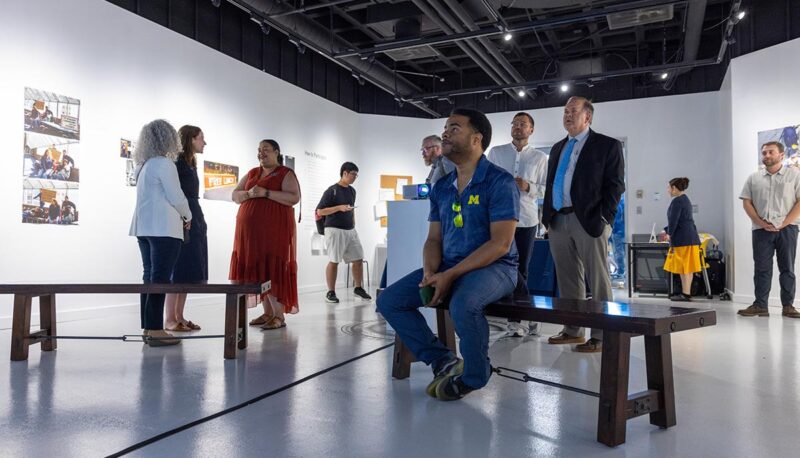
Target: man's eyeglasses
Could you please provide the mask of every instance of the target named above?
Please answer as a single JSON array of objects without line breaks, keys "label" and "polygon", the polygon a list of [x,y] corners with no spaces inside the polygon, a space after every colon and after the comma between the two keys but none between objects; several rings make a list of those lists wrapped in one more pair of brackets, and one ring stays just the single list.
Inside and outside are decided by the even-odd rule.
[{"label": "man's eyeglasses", "polygon": [[530,124],[526,122],[520,122],[516,121],[511,123],[511,126],[515,128],[521,128],[529,126]]},{"label": "man's eyeglasses", "polygon": [[463,226],[463,217],[461,211],[461,204],[458,202],[454,202],[452,205],[452,209],[455,213],[456,211],[456,216],[454,217],[453,222],[456,228],[462,228]]},{"label": "man's eyeglasses", "polygon": [[440,145],[432,145],[430,146],[422,147],[420,150],[421,153],[424,154],[428,151],[436,148],[442,146]]},{"label": "man's eyeglasses", "polygon": [[349,172],[345,172],[347,173],[354,177],[358,177],[358,172],[354,171],[347,171]]}]

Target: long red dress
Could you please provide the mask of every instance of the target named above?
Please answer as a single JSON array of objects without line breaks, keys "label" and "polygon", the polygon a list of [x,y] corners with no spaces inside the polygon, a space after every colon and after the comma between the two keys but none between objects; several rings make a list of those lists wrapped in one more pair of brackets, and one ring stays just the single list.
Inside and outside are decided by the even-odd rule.
[{"label": "long red dress", "polygon": [[[284,307],[284,313],[298,313],[296,245],[296,229],[293,207],[281,204],[273,200],[264,198],[255,198],[244,201],[240,206],[237,216],[233,250],[231,258],[229,279],[244,282],[258,282],[271,281],[271,293]],[[257,185],[271,191],[281,191],[283,180],[292,170],[283,166],[279,166],[266,176],[261,179],[262,167],[257,167],[248,172],[244,190],[249,190]]]}]

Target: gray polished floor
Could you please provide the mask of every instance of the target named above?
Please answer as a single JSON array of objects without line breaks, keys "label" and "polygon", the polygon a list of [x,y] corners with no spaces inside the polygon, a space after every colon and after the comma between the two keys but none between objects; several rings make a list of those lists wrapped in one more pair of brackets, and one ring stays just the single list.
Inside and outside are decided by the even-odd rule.
[{"label": "gray polished floor", "polygon": [[[583,453],[601,456],[792,456],[800,446],[800,354],[800,320],[781,319],[779,308],[768,318],[742,318],[734,314],[739,305],[728,302],[700,302],[718,310],[718,326],[676,334],[673,339],[678,425],[665,431],[650,426],[646,416],[628,422],[626,445],[612,449],[595,442],[597,399],[554,388],[493,377],[488,386],[458,402],[444,403],[426,397],[424,390],[431,377],[428,368],[415,363],[410,380],[395,381],[390,378],[391,347],[365,355],[391,343],[371,303],[355,302],[349,297],[337,306],[324,303],[321,293],[301,296],[301,313],[289,318],[287,329],[265,332],[252,328],[249,347],[238,360],[223,360],[221,340],[192,340],[175,347],[157,349],[116,341],[60,341],[58,351],[46,354],[33,346],[28,362],[8,362],[10,330],[0,330],[0,384],[8,387],[0,390],[0,456],[98,456],[111,454],[139,445],[130,456],[341,456],[345,457],[506,456],[576,456]],[[546,336],[559,330],[556,325],[544,325],[542,337],[510,338],[493,325],[492,364],[526,371],[532,375],[596,391],[599,377],[600,356],[575,354],[566,347],[546,345]],[[118,335],[137,332],[138,312],[111,317],[58,323],[60,335]],[[222,333],[222,306],[191,306],[188,315],[209,334]],[[642,339],[633,339],[630,392],[646,388]],[[657,299],[640,299],[645,302],[665,302]]]}]

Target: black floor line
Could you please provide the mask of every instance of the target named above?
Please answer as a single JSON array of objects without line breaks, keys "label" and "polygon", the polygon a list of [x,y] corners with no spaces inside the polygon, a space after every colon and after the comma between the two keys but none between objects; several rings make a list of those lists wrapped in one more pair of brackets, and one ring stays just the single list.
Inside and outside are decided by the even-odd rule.
[{"label": "black floor line", "polygon": [[391,343],[322,370],[286,385],[263,394],[221,411],[164,432],[126,448],[107,457],[109,458],[120,457],[141,448],[201,424],[220,417],[238,410],[294,387],[300,384],[343,366],[373,354],[394,346],[394,343]]}]

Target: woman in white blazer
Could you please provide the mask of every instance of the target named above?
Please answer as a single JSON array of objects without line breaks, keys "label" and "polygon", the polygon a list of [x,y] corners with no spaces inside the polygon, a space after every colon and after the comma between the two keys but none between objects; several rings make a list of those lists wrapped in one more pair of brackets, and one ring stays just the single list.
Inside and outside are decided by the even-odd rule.
[{"label": "woman in white blazer", "polygon": [[[164,120],[155,120],[142,128],[133,157],[136,167],[137,200],[129,234],[137,237],[143,264],[143,283],[170,283],[171,275],[179,254],[184,235],[184,229],[190,229],[192,215],[188,202],[181,188],[174,159],[179,147],[178,135],[174,127]],[[145,336],[154,337],[158,340],[144,339],[151,346],[175,345],[181,342],[163,329],[164,294],[142,294],[140,299],[141,323]]]}]

